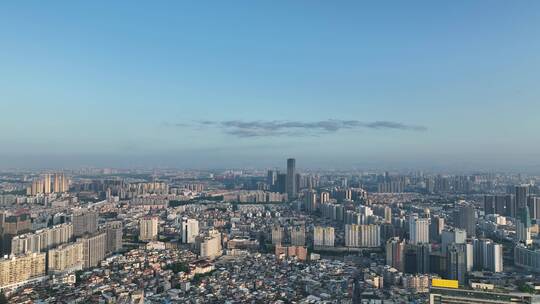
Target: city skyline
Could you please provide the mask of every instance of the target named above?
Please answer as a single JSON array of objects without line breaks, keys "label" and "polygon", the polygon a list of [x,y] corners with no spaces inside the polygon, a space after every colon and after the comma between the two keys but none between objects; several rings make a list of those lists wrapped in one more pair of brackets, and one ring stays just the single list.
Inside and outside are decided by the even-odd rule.
[{"label": "city skyline", "polygon": [[340,5],[321,2],[244,3],[240,5],[216,3],[211,7],[193,3],[164,3],[160,5],[128,2],[56,3],[43,6],[35,2],[2,5],[0,21],[3,49],[0,53],[0,88],[2,92],[0,168],[157,167],[196,168],[251,167],[279,167],[283,158],[291,156],[302,160],[299,167],[461,170],[501,170],[540,173],[538,119],[540,93],[535,80],[540,67],[539,4],[532,1],[513,3],[502,1],[453,1],[451,5],[417,1],[404,3],[370,3],[344,2]]}]

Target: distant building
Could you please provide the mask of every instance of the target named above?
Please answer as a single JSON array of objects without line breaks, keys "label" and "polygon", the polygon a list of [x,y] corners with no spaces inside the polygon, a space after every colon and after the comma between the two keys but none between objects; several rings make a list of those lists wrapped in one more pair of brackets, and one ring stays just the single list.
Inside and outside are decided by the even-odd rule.
[{"label": "distant building", "polygon": [[304,246],[306,241],[305,226],[301,225],[297,225],[299,226],[292,226],[288,228],[290,244],[294,246]]},{"label": "distant building", "polygon": [[271,235],[272,243],[273,245],[282,244],[283,240],[284,228],[279,225],[274,225],[272,228]]},{"label": "distant building", "polygon": [[297,197],[298,186],[297,184],[296,171],[295,160],[294,158],[291,158],[287,159],[287,165],[286,186],[286,191],[288,195],[289,199],[293,199]]},{"label": "distant building", "polygon": [[70,272],[83,269],[85,262],[84,247],[82,242],[74,242],[76,243],[64,244],[57,247],[48,251],[48,272],[59,273]]},{"label": "distant building", "polygon": [[476,226],[475,209],[473,205],[469,204],[459,204],[456,219],[456,227],[466,230],[468,237],[474,237],[476,234]]},{"label": "distant building", "polygon": [[303,246],[282,246],[278,245],[275,249],[275,255],[280,259],[282,259],[292,257],[296,257],[298,260],[303,261],[307,260],[307,248]]},{"label": "distant building", "polygon": [[195,243],[195,239],[199,234],[199,222],[195,219],[189,219],[185,218],[183,220],[182,218],[181,229],[182,238],[181,236],[182,243],[186,243],[190,244]]},{"label": "distant building", "polygon": [[314,226],[314,246],[323,246],[334,247],[335,237],[335,232],[333,227]]},{"label": "distant building", "polygon": [[501,244],[494,243],[491,239],[473,239],[474,257],[474,268],[477,270],[484,270],[494,272],[503,272],[503,248]]},{"label": "distant building", "polygon": [[466,276],[467,270],[467,256],[465,244],[452,244],[448,247],[447,254],[447,278],[453,280],[457,280],[460,285],[465,285]]},{"label": "distant building", "polygon": [[519,211],[527,206],[527,201],[529,194],[529,185],[520,185],[515,187],[515,203],[513,207],[513,211],[514,211],[511,216],[513,217],[517,217]]},{"label": "distant building", "polygon": [[409,217],[409,235],[410,243],[413,244],[425,243],[429,243],[429,219],[425,218],[420,218],[419,219],[417,215],[413,215]]},{"label": "distant building", "polygon": [[213,259],[217,257],[221,256],[222,252],[221,237],[221,233],[214,229],[210,230],[206,236],[198,236],[196,239],[196,243],[199,253],[200,258],[204,258]]},{"label": "distant building", "polygon": [[345,225],[345,247],[377,247],[381,246],[380,235],[380,226],[372,224],[361,225],[351,224],[353,225]]},{"label": "distant building", "polygon": [[70,241],[73,236],[73,225],[70,223],[66,223],[47,228],[41,229],[34,232],[19,235],[12,238],[11,245],[11,254],[16,255],[30,253],[46,252],[49,249]]},{"label": "distant building", "polygon": [[402,272],[404,271],[404,259],[405,241],[400,239],[399,237],[395,237],[388,240],[386,244],[386,264]]},{"label": "distant building", "polygon": [[45,276],[46,266],[45,257],[46,259],[46,253],[31,253],[26,255],[14,256],[0,260],[0,289],[15,288],[30,282],[34,279]]},{"label": "distant building", "polygon": [[123,226],[121,221],[111,221],[106,224],[105,228],[107,241],[106,252],[111,253],[117,252],[121,250],[123,246]]},{"label": "distant building", "polygon": [[159,220],[157,217],[153,216],[148,216],[141,218],[139,221],[139,240],[143,241],[147,241],[156,240],[158,236],[158,226]]},{"label": "distant building", "polygon": [[524,244],[528,245],[532,243],[531,232],[531,220],[529,212],[529,208],[526,206],[520,209],[517,215],[516,228],[516,241]]},{"label": "distant building", "polygon": [[531,218],[536,220],[540,220],[540,197],[536,196],[529,196],[528,199],[528,206]]},{"label": "distant building", "polygon": [[464,244],[466,240],[467,237],[466,232],[464,229],[454,228],[443,229],[441,236],[441,250],[444,255],[447,251],[448,246],[454,243],[457,244]]},{"label": "distant building", "polygon": [[107,245],[106,232],[101,232],[91,235],[85,235],[77,239],[77,242],[81,242],[83,245],[84,268],[89,268],[98,266],[101,261],[105,258],[106,250]]},{"label": "distant building", "polygon": [[312,190],[310,190],[306,192],[304,198],[305,210],[308,212],[314,212],[319,209],[317,198],[317,195],[316,191]]},{"label": "distant building", "polygon": [[431,218],[429,230],[429,237],[431,242],[440,242],[441,240],[441,235],[445,225],[445,222],[443,217],[436,216],[432,216]]},{"label": "distant building", "polygon": [[448,303],[459,304],[483,304],[487,303],[494,304],[505,304],[509,303],[518,304],[525,304],[536,303],[540,300],[540,296],[521,293],[493,292],[474,290],[467,289],[445,288],[433,287],[430,289],[429,304],[436,304]]},{"label": "distant building", "polygon": [[96,212],[90,211],[82,210],[77,212],[72,216],[73,230],[73,234],[76,238],[85,234],[94,234],[97,230],[98,217]]}]

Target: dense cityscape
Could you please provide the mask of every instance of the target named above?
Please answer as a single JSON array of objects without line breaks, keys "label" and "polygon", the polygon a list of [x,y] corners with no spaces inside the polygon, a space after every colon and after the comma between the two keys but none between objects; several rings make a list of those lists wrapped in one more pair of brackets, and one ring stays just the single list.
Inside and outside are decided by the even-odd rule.
[{"label": "dense cityscape", "polygon": [[283,169],[179,170],[168,169],[150,170],[95,169],[26,171],[21,170],[3,171],[0,176],[1,234],[0,286],[3,299],[13,303],[385,303],[483,303],[537,303],[540,298],[540,253],[539,246],[540,192],[538,176],[495,173],[473,173],[466,175],[431,174],[426,172],[313,171],[297,168],[296,159],[290,158]]},{"label": "dense cityscape", "polygon": [[530,304],[540,304],[540,0],[535,0],[279,1],[103,1],[6,1],[0,2],[0,304]]}]

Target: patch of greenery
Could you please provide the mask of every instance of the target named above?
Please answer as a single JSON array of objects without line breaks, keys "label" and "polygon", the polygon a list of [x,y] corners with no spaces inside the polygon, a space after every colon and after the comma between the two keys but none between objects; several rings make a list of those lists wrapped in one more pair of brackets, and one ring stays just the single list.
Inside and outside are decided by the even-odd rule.
[{"label": "patch of greenery", "polygon": [[535,293],[535,289],[531,286],[527,284],[521,284],[518,288],[518,290],[525,293],[529,293],[531,294]]},{"label": "patch of greenery", "polygon": [[189,272],[189,268],[187,264],[182,262],[177,262],[169,264],[164,268],[167,270],[171,270],[176,274],[178,274],[180,272],[185,272],[185,273]]},{"label": "patch of greenery", "polygon": [[193,282],[195,283],[199,283],[203,278],[211,276],[214,272],[216,270],[212,270],[212,271],[206,273],[200,274],[195,274],[193,278]]}]

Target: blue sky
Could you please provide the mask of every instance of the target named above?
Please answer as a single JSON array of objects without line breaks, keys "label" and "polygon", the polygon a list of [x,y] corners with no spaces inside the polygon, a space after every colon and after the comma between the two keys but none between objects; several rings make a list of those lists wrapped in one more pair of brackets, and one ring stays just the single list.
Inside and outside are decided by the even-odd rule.
[{"label": "blue sky", "polygon": [[287,156],[297,156],[299,166],[324,167],[520,168],[539,168],[538,152],[540,148],[540,1],[268,1],[158,1],[60,1],[44,3],[39,1],[1,2],[0,8],[0,166],[169,166],[180,167],[281,166]]}]

